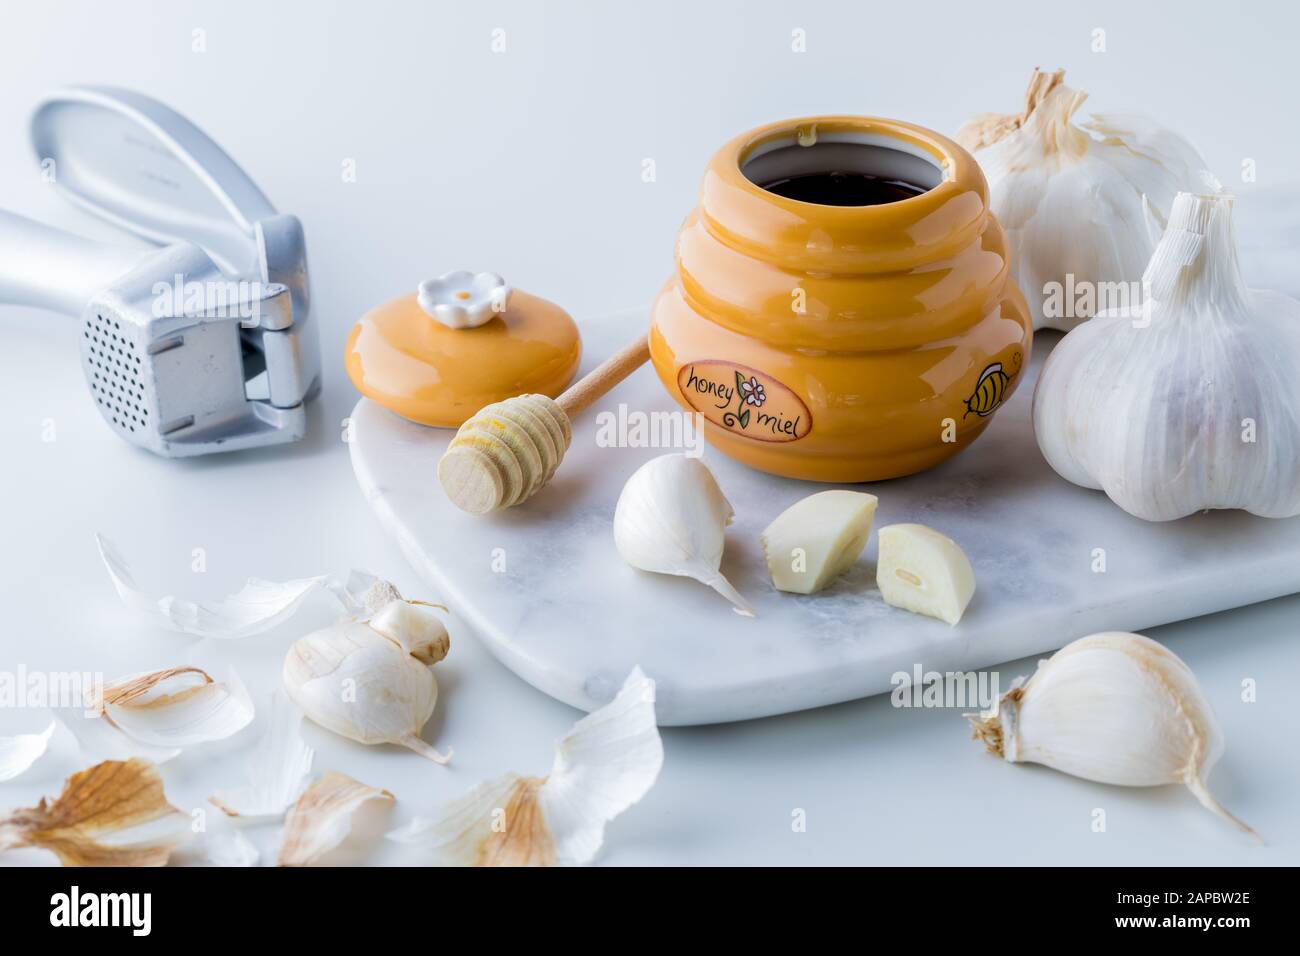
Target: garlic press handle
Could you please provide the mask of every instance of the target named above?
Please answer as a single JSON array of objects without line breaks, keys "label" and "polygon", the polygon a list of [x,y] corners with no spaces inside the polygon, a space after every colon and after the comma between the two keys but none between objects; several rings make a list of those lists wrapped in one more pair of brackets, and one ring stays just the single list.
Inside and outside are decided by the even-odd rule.
[{"label": "garlic press handle", "polygon": [[46,96],[38,105],[31,120],[32,143],[46,176],[72,201],[120,227],[158,244],[189,241],[201,246],[223,271],[236,276],[256,276],[261,264],[256,224],[277,214],[269,200],[233,159],[188,119],[154,99],[132,91],[113,87],[87,86],[66,89]]},{"label": "garlic press handle", "polygon": [[152,250],[137,250],[99,243],[0,209],[0,303],[22,305],[48,309],[78,317],[89,300],[141,261]]}]

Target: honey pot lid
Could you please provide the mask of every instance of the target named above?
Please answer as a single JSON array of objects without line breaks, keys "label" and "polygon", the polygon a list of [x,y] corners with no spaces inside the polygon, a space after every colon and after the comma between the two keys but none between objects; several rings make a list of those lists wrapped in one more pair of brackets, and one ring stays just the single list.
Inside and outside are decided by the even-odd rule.
[{"label": "honey pot lid", "polygon": [[360,392],[390,410],[420,424],[455,428],[485,405],[524,393],[540,393],[556,398],[577,371],[582,349],[578,328],[566,311],[553,302],[511,287],[500,275],[488,272],[454,271],[420,283],[417,291],[382,304],[364,315],[349,334],[344,360],[350,379]]}]

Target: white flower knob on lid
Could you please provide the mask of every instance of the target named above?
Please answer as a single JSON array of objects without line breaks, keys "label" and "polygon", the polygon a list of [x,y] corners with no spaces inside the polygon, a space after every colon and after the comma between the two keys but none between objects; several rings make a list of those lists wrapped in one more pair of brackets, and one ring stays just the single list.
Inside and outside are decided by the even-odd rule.
[{"label": "white flower knob on lid", "polygon": [[512,290],[501,276],[490,272],[473,273],[462,270],[447,273],[434,279],[426,280],[419,285],[417,295],[418,304],[425,313],[449,328],[458,329],[476,328],[485,324],[506,311]]}]

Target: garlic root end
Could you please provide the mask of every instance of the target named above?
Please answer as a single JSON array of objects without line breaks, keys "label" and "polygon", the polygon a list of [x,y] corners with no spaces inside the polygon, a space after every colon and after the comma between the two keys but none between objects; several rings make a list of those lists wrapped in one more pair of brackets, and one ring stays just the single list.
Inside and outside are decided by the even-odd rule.
[{"label": "garlic root end", "polygon": [[401,739],[398,743],[439,765],[447,765],[455,751],[449,748],[445,755],[417,736],[410,735]]},{"label": "garlic root end", "polygon": [[996,713],[972,713],[964,715],[970,723],[972,728],[971,738],[982,742],[988,752],[999,757],[1005,757],[1004,748],[1003,726],[1000,716]]},{"label": "garlic root end", "polygon": [[1262,846],[1265,842],[1258,832],[1225,808],[1210,792],[1202,781],[1194,778],[1186,781],[1186,786],[1203,806],[1218,816],[1229,822],[1242,832],[1248,834]]},{"label": "garlic root end", "polygon": [[701,580],[731,603],[736,613],[748,617],[757,617],[756,612],[752,604],[737,591],[724,576],[719,574]]}]

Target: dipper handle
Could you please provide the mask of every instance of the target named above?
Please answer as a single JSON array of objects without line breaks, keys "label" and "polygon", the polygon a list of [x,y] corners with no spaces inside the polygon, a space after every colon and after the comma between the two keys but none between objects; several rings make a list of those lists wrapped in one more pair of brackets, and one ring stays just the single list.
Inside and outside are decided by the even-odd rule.
[{"label": "dipper handle", "polygon": [[642,335],[575,383],[556,400],[540,394],[526,394],[490,404],[463,423],[438,464],[438,478],[449,499],[460,509],[476,514],[483,514],[515,505],[534,495],[554,474],[571,442],[571,421],[649,359],[648,337]]},{"label": "dipper handle", "polygon": [[647,361],[649,357],[649,336],[641,336],[606,360],[562,393],[556,401],[568,416],[571,421]]}]

